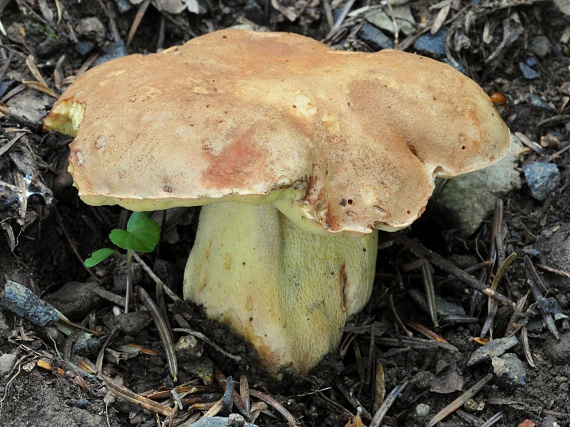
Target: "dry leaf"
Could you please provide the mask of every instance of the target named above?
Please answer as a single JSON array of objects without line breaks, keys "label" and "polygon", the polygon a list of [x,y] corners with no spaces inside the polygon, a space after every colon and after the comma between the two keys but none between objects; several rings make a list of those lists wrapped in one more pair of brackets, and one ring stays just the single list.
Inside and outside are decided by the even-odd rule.
[{"label": "dry leaf", "polygon": [[361,416],[357,414],[354,419],[355,420],[351,420],[344,426],[347,427],[365,427],[360,417]]}]

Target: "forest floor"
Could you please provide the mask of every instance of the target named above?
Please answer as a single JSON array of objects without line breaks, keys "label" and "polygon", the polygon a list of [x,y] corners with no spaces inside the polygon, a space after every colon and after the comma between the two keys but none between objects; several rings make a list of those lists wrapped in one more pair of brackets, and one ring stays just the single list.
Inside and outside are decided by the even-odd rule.
[{"label": "forest floor", "polygon": [[[70,138],[42,130],[42,121],[66,86],[114,47],[116,53],[153,53],[215,30],[234,27],[304,34],[338,49],[372,51],[391,46],[443,60],[459,67],[488,93],[506,93],[509,105],[497,106],[507,125],[524,145],[516,160],[523,185],[503,196],[495,211],[471,237],[459,238],[450,222],[428,212],[406,234],[447,261],[433,270],[436,293],[450,305],[435,328],[429,314],[414,301],[424,284],[419,270],[405,269],[418,258],[400,242],[380,250],[374,294],[365,310],[350,322],[342,342],[342,353],[330,355],[307,375],[276,381],[254,366],[254,355],[245,344],[222,327],[203,318],[199,309],[166,298],[170,320],[204,334],[207,340],[197,340],[204,354],[181,364],[179,380],[196,388],[182,399],[184,406],[170,417],[108,392],[113,385],[90,371],[99,353],[87,350],[81,365],[71,347],[79,340],[77,330],[66,336],[59,327],[36,325],[7,310],[0,310],[0,426],[66,426],[189,425],[221,399],[224,393],[213,377],[241,379],[243,388],[251,388],[251,421],[260,426],[369,426],[382,401],[383,392],[399,391],[379,425],[388,426],[426,426],[442,408],[463,395],[465,399],[438,426],[570,426],[570,324],[565,314],[570,307],[570,167],[570,17],[564,15],[553,1],[511,0],[378,1],[374,0],[226,0],[138,0],[134,6],[127,0],[0,0],[0,15],[5,34],[0,35],[0,188],[0,292],[7,280],[24,286],[46,300],[66,284],[76,299],[89,299],[93,288],[82,285],[87,282],[118,296],[124,266],[115,261],[88,272],[81,262],[96,249],[109,246],[108,232],[125,224],[125,213],[116,207],[90,207],[81,202],[66,173]],[[136,333],[114,332],[119,301],[107,296],[80,310],[71,320],[101,334],[96,345],[108,344],[101,373],[139,394],[172,408],[173,385],[157,330],[143,315]],[[160,255],[144,258],[176,293],[182,296],[182,273],[196,231],[197,209],[188,209],[168,224],[171,236],[160,243]],[[517,304],[517,308],[496,305],[489,315],[487,298],[444,269],[451,263],[469,271],[487,287],[512,253],[497,290]],[[539,162],[556,164],[561,181],[541,202],[532,197],[521,167]],[[488,337],[491,324],[493,336],[515,346],[493,354],[478,364],[467,363]],[[405,321],[415,337],[423,338],[419,325],[445,340],[447,344],[409,342],[397,320]],[[153,282],[142,272],[139,280],[155,297]],[[207,343],[212,342],[241,361],[228,356]],[[380,22],[380,11],[388,16],[388,24]],[[398,32],[389,24],[398,21]]]}]

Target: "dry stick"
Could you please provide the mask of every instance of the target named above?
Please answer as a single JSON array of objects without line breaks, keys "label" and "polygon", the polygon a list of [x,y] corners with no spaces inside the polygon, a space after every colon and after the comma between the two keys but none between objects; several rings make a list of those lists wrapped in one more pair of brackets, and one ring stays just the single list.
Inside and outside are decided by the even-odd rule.
[{"label": "dry stick", "polygon": [[408,380],[405,380],[403,383],[395,387],[390,393],[384,401],[373,417],[369,427],[379,427],[383,419],[387,412],[395,401],[396,398],[404,391],[408,384]]},{"label": "dry stick", "polygon": [[400,328],[406,335],[410,337],[414,335],[407,329],[405,325],[402,321],[399,315],[396,310],[393,298],[393,294],[390,293],[388,296],[388,301],[389,307],[395,320],[397,324]]},{"label": "dry stick", "polygon": [[223,354],[227,357],[237,361],[239,361],[242,359],[241,356],[231,354],[220,347],[216,343],[211,340],[205,335],[199,332],[193,330],[189,328],[172,328],[173,332],[180,332],[188,334],[193,336],[205,342],[213,347],[218,351]]},{"label": "dry stick", "polygon": [[494,291],[473,277],[432,251],[428,249],[421,244],[410,239],[399,233],[394,233],[392,236],[393,240],[407,248],[417,256],[426,258],[433,264],[450,274],[451,274],[469,286],[502,304],[513,308],[515,307],[515,303],[505,296],[498,292]]},{"label": "dry stick", "polygon": [[503,412],[501,411],[494,415],[481,425],[480,427],[490,427],[495,424],[503,418]]},{"label": "dry stick", "polygon": [[165,284],[161,280],[150,268],[140,257],[140,256],[133,251],[133,257],[137,263],[139,263],[145,271],[155,282],[157,284],[161,285],[165,293],[174,301],[181,301],[180,297]]},{"label": "dry stick", "polygon": [[[234,390],[232,390],[233,399],[233,403],[238,410],[242,415],[247,416],[246,406],[244,401],[243,401],[241,396]],[[227,378],[219,368],[215,367],[213,371],[215,380],[224,392],[226,392],[227,386],[227,381],[226,383]],[[251,389],[250,392],[251,395]]]},{"label": "dry stick", "polygon": [[287,420],[289,427],[297,427],[298,425],[296,420],[290,412],[280,403],[268,395],[259,391],[250,388],[250,395],[266,403],[271,406],[276,410]]},{"label": "dry stick", "polygon": [[127,39],[126,46],[129,46],[145,14],[147,9],[150,4],[150,0],[144,0],[144,2],[140,5],[128,34]]},{"label": "dry stick", "polygon": [[493,378],[493,374],[487,374],[484,378],[479,381],[473,386],[463,394],[453,401],[437,414],[431,420],[426,427],[432,427],[434,426],[445,418],[463,405],[466,401],[470,399],[474,396]]},{"label": "dry stick", "polygon": [[537,367],[532,356],[532,355],[529,344],[528,338],[528,334],[526,326],[523,326],[521,330],[521,341],[525,357],[530,366],[536,369]]},{"label": "dry stick", "polygon": [[522,311],[526,304],[529,293],[526,294],[517,301],[517,304],[512,314],[508,324],[504,335],[509,336],[515,333],[522,326],[519,322],[519,318],[523,316],[521,316]]},{"label": "dry stick", "polygon": [[145,306],[150,312],[155,322],[166,354],[171,376],[176,382],[178,373],[178,367],[177,360],[174,348],[174,345],[171,333],[167,325],[158,308],[154,302],[143,288],[137,285],[136,289],[137,293],[143,302]]},{"label": "dry stick", "polygon": [[240,396],[244,404],[245,416],[249,419],[251,410],[251,403],[249,391],[250,390],[249,385],[248,379],[246,375],[240,375]]},{"label": "dry stick", "polygon": [[356,0],[349,0],[345,6],[343,8],[341,12],[329,33],[328,34],[326,38],[330,37],[342,24],[352,7],[355,1]]},{"label": "dry stick", "polygon": [[422,259],[421,268],[422,278],[424,283],[424,287],[426,295],[426,299],[428,306],[428,310],[432,323],[434,327],[438,327],[437,308],[435,289],[432,274],[432,268],[428,261],[424,258]]},{"label": "dry stick", "polygon": [[545,311],[542,304],[540,302],[545,299],[540,288],[548,290],[542,281],[529,257],[526,254],[524,258],[525,262],[525,271],[527,272],[528,284],[535,300],[537,301],[539,310],[548,329],[555,337],[558,340],[560,336],[551,314]]},{"label": "dry stick", "polygon": [[102,379],[109,388],[113,390],[114,393],[123,399],[128,401],[143,408],[160,414],[165,416],[169,416],[172,414],[173,408],[167,406],[146,398],[135,393],[123,386],[118,385],[110,378],[101,373],[98,373],[98,378]]}]

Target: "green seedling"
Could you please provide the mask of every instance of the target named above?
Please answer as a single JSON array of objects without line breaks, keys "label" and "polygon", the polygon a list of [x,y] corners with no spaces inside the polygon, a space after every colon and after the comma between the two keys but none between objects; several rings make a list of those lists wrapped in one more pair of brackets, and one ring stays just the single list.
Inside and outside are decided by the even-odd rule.
[{"label": "green seedling", "polygon": [[[159,242],[160,234],[160,226],[153,220],[149,218],[150,212],[133,212],[127,224],[126,230],[118,229],[112,230],[109,236],[111,242],[120,248],[126,250],[127,270],[127,286],[125,312],[128,312],[129,303],[132,292],[131,261],[133,252],[153,252]],[[93,267],[109,257],[116,254],[122,256],[118,251],[110,248],[103,248],[93,252],[92,256],[85,260],[84,265],[87,267]]]}]

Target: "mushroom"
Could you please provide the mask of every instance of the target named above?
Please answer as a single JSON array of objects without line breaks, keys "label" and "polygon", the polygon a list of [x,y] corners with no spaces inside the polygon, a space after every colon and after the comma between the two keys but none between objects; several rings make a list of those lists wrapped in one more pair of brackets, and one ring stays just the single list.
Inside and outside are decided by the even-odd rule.
[{"label": "mushroom", "polygon": [[509,132],[486,93],[474,82],[449,66],[421,56],[392,50],[369,53],[335,51],[314,40],[294,34],[224,30],[205,35],[157,54],[128,56],[105,63],[83,74],[67,89],[46,118],[44,126],[76,137],[71,145],[70,168],[80,197],[89,205],[119,205],[132,210],[150,210],[203,205],[196,238],[185,272],[184,297],[202,306],[209,317],[224,322],[256,348],[262,366],[275,373],[285,370],[304,374],[337,345],[346,319],[363,308],[370,296],[374,278],[378,229],[392,231],[406,227],[421,215],[433,190],[435,176],[451,177],[488,166],[505,155],[509,147]]}]

